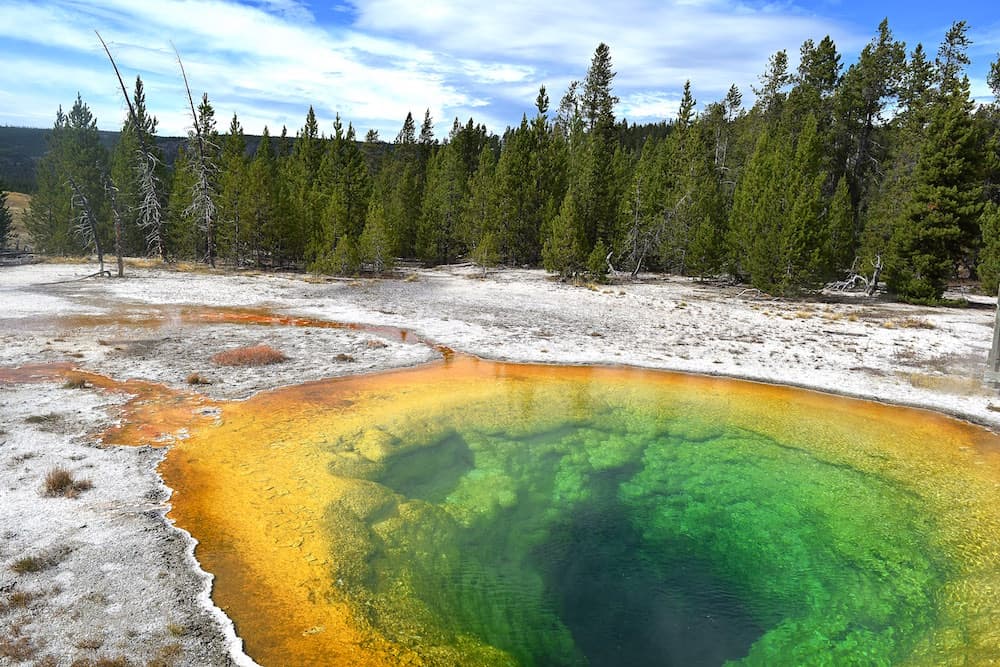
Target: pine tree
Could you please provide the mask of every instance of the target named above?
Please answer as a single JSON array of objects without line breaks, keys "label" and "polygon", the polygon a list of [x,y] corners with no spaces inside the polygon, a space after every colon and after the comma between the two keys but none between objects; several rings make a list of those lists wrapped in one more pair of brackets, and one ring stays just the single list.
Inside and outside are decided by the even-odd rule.
[{"label": "pine tree", "polygon": [[37,165],[37,190],[24,220],[38,250],[50,254],[78,254],[87,248],[86,242],[74,231],[78,212],[73,205],[76,194],[70,183],[75,183],[93,212],[98,225],[96,241],[109,236],[105,203],[104,185],[108,167],[107,152],[101,144],[94,116],[78,94],[69,114],[64,114],[60,106],[56,120],[48,141],[48,149]]},{"label": "pine tree", "polygon": [[[497,254],[496,262],[502,261],[498,236],[498,228],[496,196],[494,179],[496,163],[491,146],[485,145],[480,154],[477,168],[469,182],[468,189],[469,193],[464,202],[460,224],[463,244],[472,251],[474,257],[492,258],[492,252]],[[482,243],[487,243],[495,247],[479,250]],[[485,266],[478,258],[473,260]]]},{"label": "pine tree", "polygon": [[448,264],[464,251],[461,236],[461,219],[466,193],[466,182],[464,166],[461,157],[451,144],[446,144],[433,153],[427,168],[427,182],[418,233],[418,254],[421,259],[438,264]]},{"label": "pine tree", "polygon": [[[960,77],[950,64],[964,55],[956,55],[952,47],[964,37],[964,24],[958,23],[949,33],[938,60],[941,74],[940,100],[934,104],[924,144],[916,167],[913,197],[901,222],[893,228],[886,268],[886,278],[890,288],[904,300],[918,302],[932,302],[940,299],[957,261],[967,261],[964,256],[975,239],[982,211],[983,139],[972,117],[973,103],[969,95],[968,77]],[[956,27],[961,29],[959,35],[954,32]]]},{"label": "pine tree", "polygon": [[586,265],[588,274],[595,280],[599,282],[603,282],[610,271],[607,261],[610,253],[603,241],[599,240],[590,253],[587,259]]},{"label": "pine tree", "polygon": [[155,138],[158,121],[155,116],[150,116],[147,109],[144,87],[141,77],[137,76],[130,111],[123,124],[111,161],[111,179],[117,189],[116,198],[124,231],[125,253],[130,254],[145,254],[151,252],[162,259],[166,259],[165,233],[163,227],[163,211],[165,199],[162,183],[166,173],[162,152],[156,144]]},{"label": "pine tree", "polygon": [[535,166],[535,136],[523,116],[520,126],[507,132],[496,169],[494,184],[496,199],[497,239],[503,261],[511,265],[516,265],[537,262],[540,249],[539,233],[541,222],[542,204],[536,181]]},{"label": "pine tree", "polygon": [[197,109],[195,127],[189,137],[192,159],[187,163],[193,174],[188,212],[203,236],[204,244],[203,260],[214,268],[217,255],[217,232],[218,162],[218,138],[214,117],[214,109],[205,92]]},{"label": "pine tree", "polygon": [[796,140],[794,159],[787,174],[783,200],[790,203],[778,232],[778,256],[780,260],[780,273],[777,277],[777,287],[784,292],[812,285],[825,275],[826,258],[822,255],[824,248],[823,240],[826,224],[827,201],[824,196],[823,189],[828,177],[822,167],[823,147],[816,117],[810,113],[804,120],[803,127]]},{"label": "pine tree", "polygon": [[844,275],[851,267],[854,262],[856,245],[854,212],[846,177],[842,176],[837,182],[834,193],[831,200],[827,224],[824,234],[825,249],[824,254],[827,260],[826,271],[826,277],[831,278]]},{"label": "pine tree", "polygon": [[247,177],[247,199],[246,204],[249,254],[256,266],[263,267],[268,263],[268,257],[273,265],[275,256],[280,256],[284,245],[279,215],[281,194],[279,189],[276,159],[272,149],[269,131],[266,125],[255,155],[249,166]]},{"label": "pine tree", "polygon": [[856,63],[852,64],[845,73],[834,96],[835,122],[837,129],[834,148],[835,174],[846,174],[855,206],[862,206],[862,195],[870,183],[869,177],[875,165],[884,163],[886,142],[879,137],[879,129],[884,125],[883,112],[898,95],[905,65],[906,56],[904,44],[894,39],[887,20],[883,20],[878,27],[878,35],[865,46]]},{"label": "pine tree", "polygon": [[667,221],[666,203],[670,180],[670,172],[666,171],[669,147],[653,138],[648,138],[645,143],[628,187],[622,197],[619,212],[619,225],[618,253],[623,259],[625,268],[634,275],[644,268],[650,268],[647,263],[652,256],[660,251]]},{"label": "pine tree", "polygon": [[338,113],[334,125],[334,135],[328,143],[314,187],[315,193],[312,199],[322,210],[316,236],[312,239],[309,253],[312,258],[317,259],[334,250],[334,245],[339,244],[346,237],[357,243],[364,228],[368,208],[371,185],[364,156],[358,146],[353,128],[350,123],[345,133]]},{"label": "pine tree", "polygon": [[371,270],[377,273],[381,273],[393,268],[394,264],[393,247],[393,241],[390,227],[386,218],[381,196],[372,196],[366,217],[364,230],[360,238],[359,247],[361,264],[370,266]]},{"label": "pine tree", "polygon": [[773,291],[780,282],[782,260],[778,238],[785,215],[786,166],[791,162],[790,143],[784,136],[775,137],[766,131],[760,135],[754,152],[746,166],[734,194],[729,226],[730,269],[734,276],[749,278],[754,286],[765,291]]},{"label": "pine tree", "polygon": [[[313,107],[309,107],[303,128],[296,135],[287,159],[282,160],[282,174],[287,198],[284,231],[287,255],[297,259],[305,257],[307,245],[319,236],[321,207],[316,199],[317,191],[315,185],[323,158],[326,140],[321,136]],[[279,143],[279,152],[283,152],[282,145],[286,143],[283,138]]]},{"label": "pine tree", "polygon": [[198,230],[197,222],[191,212],[191,197],[194,190],[195,171],[188,156],[190,147],[181,146],[174,162],[166,212],[167,247],[172,258],[199,259],[198,252],[200,234]]},{"label": "pine tree", "polygon": [[788,58],[786,50],[781,50],[770,56],[767,72],[760,77],[761,86],[752,88],[758,99],[755,107],[768,126],[773,126],[782,115],[786,96],[785,89],[792,81],[792,76],[788,70]]},{"label": "pine tree", "polygon": [[614,125],[613,107],[619,100],[612,93],[612,82],[617,73],[613,71],[609,46],[602,42],[597,47],[584,82],[581,103],[583,115],[586,120],[588,130],[592,132],[604,133],[609,131]]},{"label": "pine tree", "polygon": [[234,112],[228,132],[222,141],[222,150],[219,166],[218,227],[218,252],[220,256],[228,257],[235,266],[242,266],[247,259],[247,251],[250,241],[246,212],[248,195],[247,178],[248,165],[246,157],[246,142],[241,124]]},{"label": "pine tree", "polygon": [[978,271],[982,289],[989,294],[993,294],[997,292],[1000,281],[1000,206],[993,202],[989,202],[984,208],[979,221],[982,233],[983,244]]},{"label": "pine tree", "polygon": [[411,112],[408,112],[401,129],[396,138],[395,144],[405,146],[412,146],[416,144],[416,129],[414,120]]},{"label": "pine tree", "polygon": [[[859,238],[858,256],[853,264],[856,271],[863,273],[883,265],[889,254],[889,244],[895,228],[907,224],[905,219],[916,188],[916,168],[925,140],[931,112],[939,91],[935,85],[937,74],[933,65],[927,61],[922,45],[918,44],[911,53],[909,61],[901,74],[898,89],[899,106],[891,122],[882,128],[886,146],[882,160],[884,173],[878,178],[869,176],[864,186],[864,199]],[[874,290],[876,286],[870,283],[869,289]]]},{"label": "pine tree", "polygon": [[587,125],[587,141],[571,159],[578,162],[579,166],[573,186],[575,190],[575,205],[580,217],[584,232],[584,245],[589,251],[599,239],[609,244],[614,242],[616,213],[623,185],[618,182],[614,159],[618,143],[616,133],[613,108],[619,99],[612,94],[612,83],[616,74],[612,69],[610,50],[606,44],[600,43],[596,50],[586,77],[581,101],[582,113]]},{"label": "pine tree", "polygon": [[564,279],[577,274],[580,270],[586,255],[583,246],[583,238],[582,217],[576,203],[575,192],[571,189],[564,198],[559,213],[548,226],[548,233],[543,246],[542,256],[544,269],[558,274]]},{"label": "pine tree", "polygon": [[724,187],[721,178],[724,173],[716,167],[715,128],[702,117],[689,131],[690,135],[685,143],[681,165],[687,159],[687,164],[681,175],[682,191],[690,192],[691,202],[684,210],[686,217],[687,239],[684,258],[684,272],[689,275],[697,275],[703,278],[721,272],[725,257],[725,228],[728,212]]},{"label": "pine tree", "polygon": [[415,124],[411,113],[408,113],[394,143],[394,149],[389,163],[383,166],[385,202],[385,211],[396,243],[396,254],[406,257],[416,257],[417,231],[423,198],[425,167],[421,162],[417,141]]}]

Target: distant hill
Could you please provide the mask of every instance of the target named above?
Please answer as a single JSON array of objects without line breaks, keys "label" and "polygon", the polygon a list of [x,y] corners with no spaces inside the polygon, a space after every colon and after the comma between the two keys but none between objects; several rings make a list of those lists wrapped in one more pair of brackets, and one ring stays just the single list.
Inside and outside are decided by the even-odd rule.
[{"label": "distant hill", "polygon": [[[29,193],[33,193],[36,187],[35,174],[35,166],[47,149],[47,138],[52,129],[0,126],[0,180],[6,190]],[[186,141],[186,137],[161,137],[157,136],[156,140],[164,155],[165,163],[172,165],[178,153],[179,147]],[[118,142],[119,132],[100,131],[101,143],[111,151]],[[255,153],[260,140],[260,136],[246,135],[248,153]]]}]

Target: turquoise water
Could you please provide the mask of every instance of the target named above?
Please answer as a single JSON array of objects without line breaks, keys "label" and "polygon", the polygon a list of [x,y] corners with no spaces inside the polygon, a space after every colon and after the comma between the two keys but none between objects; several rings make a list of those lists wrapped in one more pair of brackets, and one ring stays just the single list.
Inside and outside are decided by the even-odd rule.
[{"label": "turquoise water", "polygon": [[[413,431],[438,434],[391,457],[368,477],[396,494],[387,508],[368,517],[369,553],[358,584],[371,596],[372,621],[386,637],[404,644],[461,644],[463,636],[498,649],[520,665],[551,665],[890,664],[904,658],[934,621],[936,592],[947,575],[948,563],[927,540],[935,526],[915,495],[887,480],[813,453],[806,443],[778,442],[749,430],[617,408],[545,426],[538,432],[424,424]],[[484,653],[471,660],[490,664],[502,658]]]}]

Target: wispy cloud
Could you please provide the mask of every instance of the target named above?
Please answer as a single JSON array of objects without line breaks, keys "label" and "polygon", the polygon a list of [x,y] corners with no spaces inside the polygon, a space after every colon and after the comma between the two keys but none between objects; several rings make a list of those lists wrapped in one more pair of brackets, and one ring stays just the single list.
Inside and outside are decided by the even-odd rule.
[{"label": "wispy cloud", "polygon": [[100,29],[129,80],[140,73],[146,85],[148,103],[164,134],[180,134],[188,128],[183,90],[171,45],[175,44],[184,59],[195,95],[207,90],[223,126],[235,110],[249,132],[260,133],[265,123],[276,133],[284,123],[293,133],[302,123],[308,105],[313,104],[327,133],[337,111],[362,133],[373,126],[386,138],[394,137],[408,110],[418,117],[429,107],[441,136],[450,128],[452,117],[473,117],[498,132],[531,111],[539,84],[545,84],[555,105],[569,81],[584,75],[596,45],[603,40],[612,46],[621,114],[633,121],[659,120],[673,115],[684,81],[690,79],[700,106],[722,97],[733,82],[747,93],[773,52],[786,47],[794,63],[800,42],[830,34],[850,59],[868,39],[875,26],[866,26],[863,34],[853,26],[804,12],[787,3],[750,4],[753,0],[625,0],[612,6],[597,0],[585,0],[560,8],[528,0],[509,0],[487,8],[467,0],[355,0],[331,6],[292,0],[165,0],[150,3],[131,0],[44,0],[32,4],[0,0],[0,122],[50,125],[58,104],[69,105],[79,89],[105,129],[116,129],[125,115],[112,73],[92,30]]}]

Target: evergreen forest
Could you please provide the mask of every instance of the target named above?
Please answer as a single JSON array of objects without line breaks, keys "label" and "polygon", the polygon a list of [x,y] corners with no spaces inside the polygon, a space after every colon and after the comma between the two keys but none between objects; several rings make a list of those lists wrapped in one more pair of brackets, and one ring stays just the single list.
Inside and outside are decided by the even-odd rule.
[{"label": "evergreen forest", "polygon": [[489,266],[540,266],[563,277],[625,275],[654,271],[707,278],[725,276],[772,294],[788,294],[832,283],[873,291],[881,282],[902,301],[938,303],[950,279],[980,279],[985,290],[995,293],[1000,275],[1000,57],[989,69],[994,102],[977,106],[970,93],[967,25],[954,22],[935,51],[898,42],[885,22],[848,67],[830,37],[801,44],[797,69],[792,70],[787,50],[772,55],[747,109],[735,84],[724,98],[699,106],[687,82],[676,117],[645,126],[615,118],[613,54],[607,44],[598,45],[588,69],[556,100],[541,86],[532,111],[498,137],[477,121],[456,119],[446,137],[436,137],[430,111],[420,121],[408,113],[397,135],[383,141],[374,130],[359,138],[351,122],[338,116],[327,133],[310,108],[300,129],[265,130],[251,150],[238,117],[217,120],[208,94],[192,101],[191,134],[169,169],[156,143],[157,121],[147,106],[141,77],[128,96],[130,110],[114,149],[104,147],[91,110],[79,95],[68,112],[58,109],[46,153],[36,167],[37,189],[25,220],[38,251],[51,254],[114,253],[262,268],[296,268],[339,274],[388,272],[401,258],[431,265],[467,261]]}]

